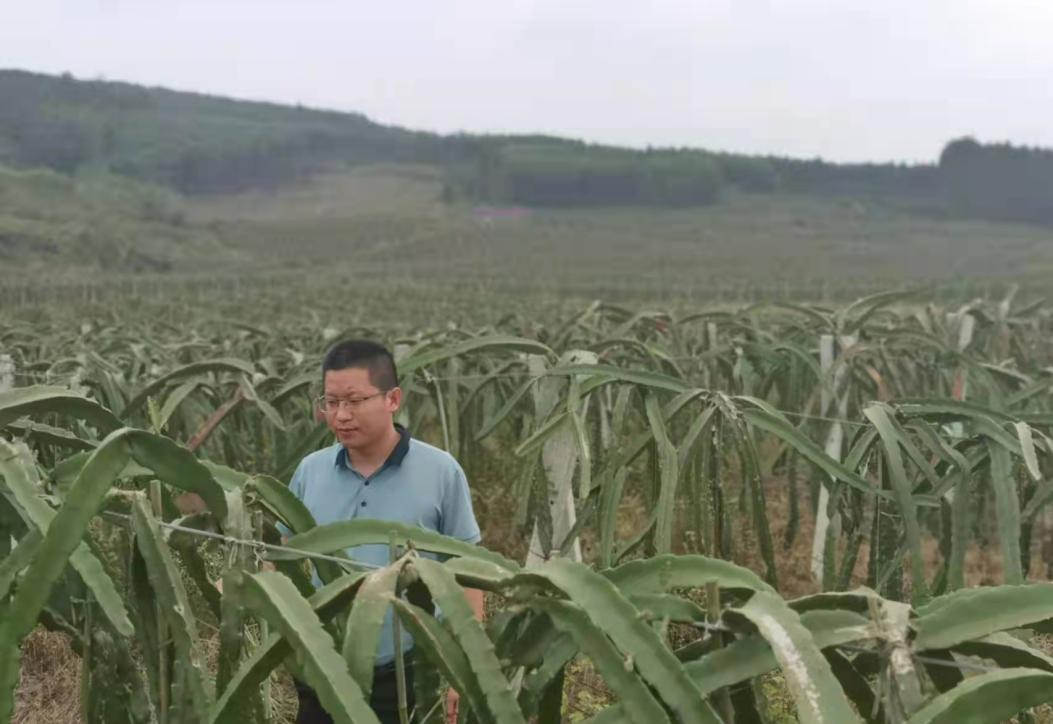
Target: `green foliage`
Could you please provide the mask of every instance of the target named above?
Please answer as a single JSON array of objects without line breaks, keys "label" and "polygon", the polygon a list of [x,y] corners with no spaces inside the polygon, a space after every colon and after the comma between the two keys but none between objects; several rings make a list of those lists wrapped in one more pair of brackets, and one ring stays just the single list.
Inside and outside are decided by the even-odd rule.
[{"label": "green foliage", "polygon": [[[410,427],[421,437],[457,441],[468,469],[499,456],[509,468],[508,487],[548,474],[535,455],[578,414],[572,446],[579,454],[568,500],[577,521],[540,564],[526,569],[503,554],[405,525],[357,520],[319,526],[273,475],[327,441],[312,419],[313,382],[322,349],[343,332],[299,319],[205,320],[179,326],[128,308],[89,327],[0,322],[0,338],[14,367],[15,388],[0,393],[0,535],[19,542],[0,557],[0,705],[12,709],[20,640],[39,621],[67,632],[82,650],[104,634],[109,643],[84,658],[87,677],[120,674],[121,687],[92,693],[91,711],[107,710],[141,692],[129,720],[256,721],[262,681],[283,664],[313,685],[336,720],[365,721],[372,649],[389,606],[416,640],[418,665],[433,667],[483,721],[517,721],[561,710],[564,670],[580,656],[614,693],[596,720],[718,721],[729,708],[745,721],[769,694],[774,671],[789,693],[785,703],[803,721],[871,719],[876,709],[902,719],[996,721],[1048,700],[1053,661],[1020,631],[1048,631],[1052,601],[1049,584],[1023,583],[1032,526],[1053,498],[1045,484],[1053,459],[1053,399],[1047,373],[1049,313],[1040,305],[1015,306],[1013,298],[951,312],[935,306],[902,308],[903,296],[883,293],[837,309],[785,305],[674,315],[595,304],[553,324],[510,317],[472,332],[447,326],[395,336]],[[757,483],[783,484],[793,461],[830,493],[832,572],[853,571],[861,535],[879,518],[888,540],[875,538],[865,569],[873,587],[784,599],[773,583],[769,503]],[[976,541],[1002,548],[1005,586],[969,588],[955,557]],[[406,553],[389,567],[359,576],[341,551],[360,544],[393,542]],[[846,443],[837,458],[821,445],[833,421],[817,404],[832,385],[845,400]],[[857,339],[827,368],[818,363],[819,336],[851,331]],[[486,627],[475,621],[463,595],[465,586],[488,591],[494,611]],[[565,558],[576,535],[599,541],[600,568]],[[215,673],[199,657],[219,608],[220,662]],[[298,563],[319,554],[327,586],[312,594]],[[204,559],[223,570],[223,599],[194,595],[210,586]],[[632,494],[649,516],[626,530],[620,516]],[[279,571],[259,573],[255,551],[279,563]],[[766,576],[721,558],[746,554]],[[960,664],[991,669],[976,677],[947,672]],[[524,520],[543,529],[545,516],[525,504]],[[295,532],[284,549],[277,548],[279,522]],[[937,567],[917,565],[930,540]],[[973,319],[972,338],[961,337],[965,315]],[[731,526],[751,533],[728,545]],[[685,553],[689,536],[706,555]],[[852,586],[846,573],[826,588]],[[160,426],[162,435],[125,425]],[[135,650],[148,660],[127,666]]]},{"label": "green foliage", "polygon": [[[432,164],[444,170],[443,198],[557,207],[631,205],[688,206],[713,204],[727,189],[762,195],[780,190],[811,195],[896,200],[923,211],[1002,220],[1050,223],[1053,206],[1050,151],[956,140],[946,146],[937,164],[848,164],[679,149],[633,150],[592,145],[546,136],[443,136],[377,124],[360,115],[227,99],[112,82],[79,80],[6,69],[0,73],[0,164],[65,172],[113,173],[192,194],[215,194],[293,185],[333,168],[386,162]],[[45,241],[97,246],[110,239],[129,239],[139,228],[112,220],[101,235],[97,224],[73,226],[63,236],[26,217],[0,217],[0,253]],[[162,196],[141,198],[145,218],[176,221]],[[145,253],[124,263],[146,268],[166,262]],[[57,194],[57,180],[45,182]],[[160,223],[152,230],[173,232]]]},{"label": "green foliage", "polygon": [[806,160],[773,157],[769,159],[779,180],[779,188],[787,191],[812,195],[854,197],[868,199],[880,198],[905,200],[924,210],[940,206],[941,180],[934,164],[861,163],[857,164],[841,164],[815,159]]},{"label": "green foliage", "polygon": [[196,254],[207,253],[217,258],[232,257],[220,245],[211,231],[188,225],[182,205],[171,191],[123,177],[97,172],[83,172],[72,178],[50,170],[16,170],[5,166],[0,158],[0,263],[9,264],[47,263],[52,269],[73,267],[128,272],[165,272],[181,267]]},{"label": "green foliage", "polygon": [[1009,144],[981,144],[971,138],[953,140],[945,146],[939,160],[939,172],[952,210],[961,215],[990,219],[1020,221],[1053,225],[1053,150],[1023,147]]},{"label": "green foliage", "polygon": [[633,152],[619,149],[571,144],[553,145],[512,145],[502,148],[494,161],[486,166],[485,198],[489,200],[540,206],[645,205],[671,206],[705,205],[717,201],[723,183],[719,165],[704,153],[681,151]]},{"label": "green foliage", "polygon": [[161,184],[189,193],[228,192],[249,188],[270,187],[295,181],[334,162],[358,163],[385,160],[409,160],[439,156],[434,137],[373,124],[362,116],[238,101],[111,82],[73,80],[18,71],[0,72],[0,93],[6,100],[0,111],[0,140],[9,149],[7,162],[27,166],[44,166],[65,172],[90,167]]}]

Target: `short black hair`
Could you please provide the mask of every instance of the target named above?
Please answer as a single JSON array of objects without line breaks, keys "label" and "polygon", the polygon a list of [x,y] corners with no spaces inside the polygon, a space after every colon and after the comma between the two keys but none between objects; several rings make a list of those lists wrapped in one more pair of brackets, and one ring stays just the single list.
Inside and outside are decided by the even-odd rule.
[{"label": "short black hair", "polygon": [[326,372],[331,370],[336,371],[346,369],[367,369],[370,380],[379,390],[386,392],[399,385],[396,365],[392,354],[382,345],[366,339],[351,339],[337,343],[329,349],[324,358],[322,365],[323,385]]}]

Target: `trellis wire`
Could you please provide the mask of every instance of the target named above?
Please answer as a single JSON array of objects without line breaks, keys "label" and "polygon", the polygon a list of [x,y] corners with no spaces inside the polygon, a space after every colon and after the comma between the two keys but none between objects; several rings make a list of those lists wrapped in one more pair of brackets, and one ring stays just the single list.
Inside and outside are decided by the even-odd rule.
[{"label": "trellis wire", "polygon": [[[344,566],[359,567],[364,569],[379,570],[385,566],[365,563],[335,556],[252,540],[247,540],[164,521],[157,520],[159,526],[190,535],[211,539],[234,545],[244,545],[256,550],[271,550],[283,553],[294,553],[305,558],[333,562]],[[920,655],[912,654],[914,660],[923,664],[976,672],[994,672],[1002,669],[968,662],[953,662]],[[695,628],[718,633],[736,633],[735,630],[723,624],[700,621],[696,621],[691,624]],[[839,644],[829,648],[836,648],[857,653],[874,654],[875,650],[850,644]],[[131,516],[104,510],[103,516],[107,518],[120,519],[130,524]]]}]

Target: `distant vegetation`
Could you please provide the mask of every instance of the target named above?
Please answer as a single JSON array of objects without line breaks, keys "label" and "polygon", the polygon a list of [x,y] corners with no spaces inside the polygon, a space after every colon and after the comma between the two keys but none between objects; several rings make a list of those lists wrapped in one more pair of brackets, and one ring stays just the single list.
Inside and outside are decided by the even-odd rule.
[{"label": "distant vegetation", "polygon": [[15,71],[0,71],[0,161],[26,166],[42,166],[68,173],[88,167],[169,186],[182,192],[202,194],[281,186],[301,179],[334,162],[359,163],[432,157],[442,146],[440,137],[377,125],[360,115],[326,112],[262,103],[252,103],[113,82],[86,81]]},{"label": "distant vegetation", "polygon": [[196,195],[282,187],[334,168],[383,162],[429,164],[445,170],[445,198],[535,206],[565,207],[630,205],[695,206],[716,203],[726,192],[763,193],[786,192],[813,195],[909,200],[929,211],[954,216],[1053,224],[1053,151],[979,143],[969,138],[949,142],[936,164],[836,164],[822,161],[716,153],[694,149],[630,150],[544,136],[436,135],[377,124],[361,115],[228,99],[113,82],[87,81],[15,71],[0,71],[0,163],[70,172],[90,169],[128,176]]},{"label": "distant vegetation", "polygon": [[[260,192],[190,199],[187,204],[188,222],[206,224],[246,256],[285,269],[312,270],[347,263],[344,277],[358,295],[404,296],[409,300],[457,294],[489,297],[663,300],[691,298],[732,300],[842,298],[912,282],[952,287],[958,299],[1010,280],[1028,287],[1045,287],[1053,266],[1053,229],[1029,225],[943,218],[904,211],[899,203],[795,194],[730,194],[718,204],[693,207],[513,208],[436,202],[444,184],[441,172],[399,165],[367,166],[322,177],[277,193]],[[391,285],[397,280],[406,286],[396,293]]]},{"label": "distant vegetation", "polygon": [[940,171],[952,210],[957,214],[997,220],[1020,221],[1053,225],[1053,150],[1018,147],[1007,144],[984,145],[967,138],[952,142],[945,148],[940,158]]},{"label": "distant vegetation", "polygon": [[539,206],[651,205],[660,206],[706,205],[717,201],[724,192],[763,193],[783,192],[827,196],[858,196],[896,199],[911,198],[931,204],[943,201],[938,168],[933,165],[874,164],[836,164],[822,161],[716,153],[693,149],[652,149],[637,151],[544,137],[527,139],[511,137],[480,139],[472,156],[454,165],[449,175],[448,197],[460,193],[471,198]]},{"label": "distant vegetation", "polygon": [[503,144],[495,139],[479,143],[476,155],[455,163],[447,187],[447,198],[463,194],[471,198],[528,205],[561,207],[627,205],[685,206],[707,205],[717,200],[725,183],[722,166],[713,155],[699,151],[638,151],[557,140],[525,143],[514,138]]},{"label": "distant vegetation", "polygon": [[188,224],[178,197],[171,190],[112,175],[85,172],[73,177],[45,169],[16,170],[0,166],[0,268],[11,262],[30,262],[53,271],[65,267],[94,267],[107,270],[155,272],[169,271],[206,253],[215,262],[231,257],[212,234],[203,226]]}]

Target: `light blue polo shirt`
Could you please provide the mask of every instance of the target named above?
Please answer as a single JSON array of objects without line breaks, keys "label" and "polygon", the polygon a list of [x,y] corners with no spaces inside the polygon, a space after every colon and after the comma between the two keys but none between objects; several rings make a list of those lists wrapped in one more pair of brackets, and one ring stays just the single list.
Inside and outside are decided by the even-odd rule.
[{"label": "light blue polo shirt", "polygon": [[[414,525],[470,543],[481,541],[480,530],[474,515],[466,477],[461,467],[449,453],[411,437],[404,427],[396,425],[400,435],[399,442],[385,463],[368,478],[353,469],[345,448],[339,443],[310,454],[300,462],[288,487],[305,505],[319,525],[348,520],[368,518]],[[371,544],[349,548],[346,552],[354,560],[377,566],[388,566],[390,553],[388,544]],[[389,665],[394,659],[393,632],[393,611],[388,608],[377,654],[377,666]],[[404,629],[401,642],[405,651],[413,647],[413,638]],[[315,573],[315,585],[320,586],[321,582]]]}]

